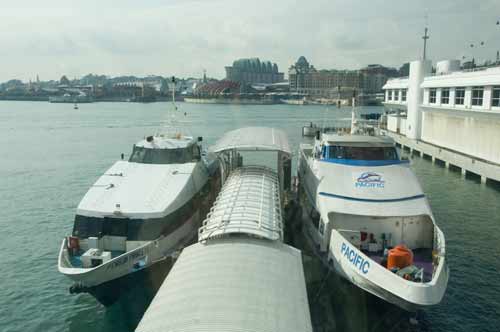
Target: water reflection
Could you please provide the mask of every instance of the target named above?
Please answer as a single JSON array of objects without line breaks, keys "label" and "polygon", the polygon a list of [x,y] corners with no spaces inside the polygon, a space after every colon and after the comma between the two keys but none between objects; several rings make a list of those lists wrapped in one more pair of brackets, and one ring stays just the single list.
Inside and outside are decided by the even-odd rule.
[{"label": "water reflection", "polygon": [[118,300],[112,305],[108,307],[101,305],[89,294],[81,294],[77,296],[75,302],[71,305],[72,311],[72,315],[66,320],[70,331],[123,331],[134,331],[169,271],[172,265],[170,261],[163,261],[146,270],[136,272],[130,275],[125,279],[121,279],[119,285],[107,291],[114,292],[113,296],[119,296]]}]

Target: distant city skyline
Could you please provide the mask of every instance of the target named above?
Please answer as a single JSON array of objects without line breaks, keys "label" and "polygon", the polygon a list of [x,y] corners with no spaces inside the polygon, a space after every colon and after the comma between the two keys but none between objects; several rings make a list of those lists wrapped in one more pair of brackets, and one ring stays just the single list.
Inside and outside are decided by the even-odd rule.
[{"label": "distant city skyline", "polygon": [[422,37],[427,13],[430,38],[427,47],[427,57],[434,61],[450,58],[468,61],[475,56],[476,62],[494,58],[500,46],[500,25],[495,24],[500,18],[500,2],[496,0],[483,0],[472,3],[465,0],[454,0],[407,2],[402,1],[320,0],[312,2],[278,0],[273,2],[257,0],[250,2],[227,0],[175,0],[167,1],[153,0],[141,2],[129,0],[111,3],[94,0],[73,3],[60,0],[4,2],[0,14],[0,29],[5,32],[0,35],[0,83],[12,79],[35,80],[37,75],[43,80],[57,80],[64,74],[70,79],[92,73],[113,76],[127,75],[144,76],[152,74],[166,76],[201,77],[205,69],[209,77],[224,78],[226,66],[231,65],[235,59],[257,57],[277,63],[283,73],[302,54],[319,69],[358,69],[374,62],[397,68],[404,63],[421,57],[423,48]]}]

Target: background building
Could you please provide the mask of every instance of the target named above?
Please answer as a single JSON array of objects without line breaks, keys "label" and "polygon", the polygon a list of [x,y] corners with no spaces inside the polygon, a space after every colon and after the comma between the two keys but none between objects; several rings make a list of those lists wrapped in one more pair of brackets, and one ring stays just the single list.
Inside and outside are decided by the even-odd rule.
[{"label": "background building", "polygon": [[261,62],[259,58],[250,58],[248,59],[241,59],[234,61],[232,66],[225,67],[226,71],[226,80],[237,82],[241,84],[257,84],[262,83],[269,84],[284,81],[284,73],[279,73],[277,64],[266,61]]},{"label": "background building", "polygon": [[388,68],[378,64],[370,65],[359,70],[318,70],[308,63],[305,57],[301,56],[294,65],[290,66],[289,73],[290,91],[310,96],[328,98],[339,98],[343,99],[351,97],[356,90],[357,94],[366,93],[372,94],[382,92],[382,88],[386,82],[388,78],[398,76],[398,71],[393,68]]},{"label": "background building", "polygon": [[394,68],[390,68],[383,66],[379,64],[371,64],[366,67],[361,69],[360,71],[363,77],[363,89],[364,93],[372,94],[382,92],[383,87],[389,78],[400,76],[398,70]]},{"label": "background building", "polygon": [[352,97],[354,91],[360,92],[363,87],[363,74],[357,70],[318,70],[308,63],[305,57],[301,56],[294,65],[290,66],[289,73],[290,92],[295,92],[301,94],[317,97],[326,98],[338,98],[343,99]]}]

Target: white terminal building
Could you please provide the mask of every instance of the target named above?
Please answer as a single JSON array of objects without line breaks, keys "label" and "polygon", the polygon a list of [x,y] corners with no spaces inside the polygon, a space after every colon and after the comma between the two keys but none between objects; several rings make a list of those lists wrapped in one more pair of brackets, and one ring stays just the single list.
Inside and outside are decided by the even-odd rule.
[{"label": "white terminal building", "polygon": [[436,65],[436,73],[432,73],[432,63],[428,60],[419,60],[410,63],[409,77],[405,78],[390,79],[384,86],[386,108],[397,111],[387,116],[387,134],[395,138],[398,143],[420,153],[442,161],[448,166],[452,165],[462,169],[463,174],[470,172],[481,176],[482,183],[488,180],[500,181],[500,67],[484,68],[462,71],[458,60],[439,61]]}]

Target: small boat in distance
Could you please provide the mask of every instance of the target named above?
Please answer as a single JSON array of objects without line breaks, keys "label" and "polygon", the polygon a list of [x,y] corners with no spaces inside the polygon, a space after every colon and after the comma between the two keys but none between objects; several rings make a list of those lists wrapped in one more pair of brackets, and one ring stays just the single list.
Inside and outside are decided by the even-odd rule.
[{"label": "small boat in distance", "polygon": [[93,102],[93,98],[90,96],[82,92],[77,93],[79,94],[74,94],[66,93],[62,95],[58,96],[50,96],[49,98],[49,102],[52,103],[89,103]]},{"label": "small boat in distance", "polygon": [[74,105],[74,109],[77,110],[78,109],[78,105],[76,102]]},{"label": "small boat in distance", "polygon": [[446,263],[445,236],[436,224],[428,202],[416,177],[410,168],[408,161],[401,160],[393,140],[388,137],[357,134],[355,117],[353,113],[353,134],[329,134],[317,132],[314,144],[301,144],[299,151],[298,177],[300,182],[299,197],[302,208],[303,232],[307,244],[323,263],[357,286],[387,301],[410,311],[423,307],[437,304],[441,301],[447,286],[449,272]]}]

